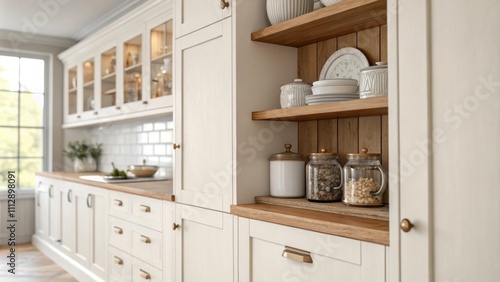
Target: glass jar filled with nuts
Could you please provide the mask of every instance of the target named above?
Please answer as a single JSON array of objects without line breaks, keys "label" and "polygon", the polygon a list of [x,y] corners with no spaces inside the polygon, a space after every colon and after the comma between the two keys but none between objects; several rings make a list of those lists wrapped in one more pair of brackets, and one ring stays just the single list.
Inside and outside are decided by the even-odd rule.
[{"label": "glass jar filled with nuts", "polygon": [[380,162],[380,154],[374,153],[368,153],[368,148],[363,148],[361,153],[346,154],[348,160],[344,167],[344,196],[343,201],[346,205],[361,206],[383,206],[383,194],[386,188],[387,177]]},{"label": "glass jar filled with nuts", "polygon": [[342,168],[338,161],[338,156],[332,153],[327,153],[325,149],[321,149],[321,153],[311,153],[309,156],[310,160],[306,167],[306,196],[309,202],[327,202],[342,201]]}]

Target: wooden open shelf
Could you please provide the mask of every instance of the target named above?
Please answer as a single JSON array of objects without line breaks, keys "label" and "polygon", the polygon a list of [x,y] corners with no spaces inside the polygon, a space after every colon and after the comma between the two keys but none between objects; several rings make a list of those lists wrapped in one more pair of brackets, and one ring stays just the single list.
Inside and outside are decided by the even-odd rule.
[{"label": "wooden open shelf", "polygon": [[271,120],[294,121],[302,121],[328,119],[367,116],[384,115],[388,114],[388,100],[387,95],[383,97],[379,97],[364,99],[358,99],[346,101],[328,103],[317,105],[297,107],[293,108],[268,110],[252,112],[252,120]]},{"label": "wooden open shelf", "polygon": [[250,40],[294,47],[299,47],[313,43],[340,36],[377,26],[383,25],[387,23],[387,5],[386,0],[344,0],[340,2],[314,11],[309,13],[277,24],[252,33]]}]

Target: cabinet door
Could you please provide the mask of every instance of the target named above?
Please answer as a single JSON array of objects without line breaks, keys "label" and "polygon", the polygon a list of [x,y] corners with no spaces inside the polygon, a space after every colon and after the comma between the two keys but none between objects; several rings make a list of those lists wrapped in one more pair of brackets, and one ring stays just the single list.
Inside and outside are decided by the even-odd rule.
[{"label": "cabinet door", "polygon": [[175,193],[181,203],[188,204],[211,209],[229,211],[229,207],[232,201],[232,115],[233,108],[231,70],[231,20],[227,19],[176,40],[176,75],[175,88],[176,92],[175,121],[175,142],[182,145],[175,153],[176,177]]},{"label": "cabinet door", "polygon": [[58,244],[61,242],[61,203],[61,190],[57,186],[57,182],[52,182],[54,183],[49,184],[49,190],[48,188],[49,198],[49,232],[48,236],[51,241]]},{"label": "cabinet door", "polygon": [[45,238],[48,236],[49,224],[49,200],[48,187],[46,186],[39,180],[38,185],[36,191],[36,216],[35,220],[36,224],[36,233],[43,238]]},{"label": "cabinet door", "polygon": [[[180,0],[175,2],[175,7],[176,37],[180,37],[207,26],[231,15],[232,0],[220,1],[222,0]],[[223,3],[227,3],[227,7],[222,6]]]},{"label": "cabinet door", "polygon": [[90,206],[92,199],[92,194],[84,189],[80,185],[76,186],[76,184],[73,189],[74,193],[75,217],[75,222],[76,230],[74,255],[76,260],[85,267],[89,267],[89,264],[91,252],[90,246],[91,246],[92,231],[91,212]]},{"label": "cabinet door", "polygon": [[76,238],[76,216],[74,191],[70,186],[68,188],[69,182],[62,182],[65,187],[61,187],[62,194],[61,203],[61,214],[62,218],[61,227],[61,247],[66,254],[73,256],[75,248]]},{"label": "cabinet door", "polygon": [[107,255],[108,241],[107,243],[108,217],[107,194],[105,189],[92,189],[89,203],[91,216],[91,243],[90,248],[91,252],[90,261],[90,270],[95,274],[103,279],[106,279],[107,267],[107,261],[108,257]]},{"label": "cabinet door", "polygon": [[175,266],[176,268],[175,281],[180,282],[188,282],[211,281],[225,282],[233,281],[234,272],[233,267],[233,215],[180,204],[176,204],[176,224],[180,224],[176,231],[176,261]]},{"label": "cabinet door", "polygon": [[256,281],[340,281],[381,282],[386,281],[385,274],[385,246],[331,235],[254,220],[238,218],[239,233],[239,281],[245,282]]}]

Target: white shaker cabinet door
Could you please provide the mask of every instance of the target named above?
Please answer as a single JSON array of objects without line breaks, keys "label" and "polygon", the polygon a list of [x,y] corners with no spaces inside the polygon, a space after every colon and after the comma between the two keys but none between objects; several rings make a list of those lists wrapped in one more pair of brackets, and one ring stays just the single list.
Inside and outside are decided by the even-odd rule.
[{"label": "white shaker cabinet door", "polygon": [[231,19],[229,18],[181,38],[176,41],[176,74],[175,142],[181,146],[175,152],[175,190],[176,200],[182,203],[215,210],[223,210],[228,212],[232,201],[232,148],[233,144],[232,135],[232,113],[233,109],[231,67]]},{"label": "white shaker cabinet door", "polygon": [[107,194],[105,189],[94,189],[89,203],[90,207],[92,227],[92,234],[91,243],[90,270],[104,280],[107,276],[107,267],[108,253],[107,255],[108,245],[107,235],[108,225],[107,221],[108,219],[108,204]]},{"label": "white shaker cabinet door", "polygon": [[221,212],[208,210],[181,204],[176,204],[175,238],[176,242],[175,269],[175,281],[180,282],[193,282],[208,281],[227,282],[234,281],[233,254],[233,246],[234,242],[233,237],[233,215]]},{"label": "white shaker cabinet door", "polygon": [[38,180],[38,185],[36,189],[36,219],[35,217],[36,231],[37,235],[43,237],[41,238],[45,238],[48,236],[49,224],[49,200],[48,185],[45,185],[40,179],[36,179]]},{"label": "white shaker cabinet door", "polygon": [[49,235],[49,239],[54,243],[58,245],[61,239],[61,191],[58,186],[58,181],[53,181],[49,186]]},{"label": "white shaker cabinet door", "polygon": [[175,21],[176,37],[180,37],[202,28],[225,18],[231,16],[232,0],[175,0]]},{"label": "white shaker cabinet door", "polygon": [[74,195],[74,189],[67,184],[70,182],[62,182],[64,187],[61,187],[62,193],[61,212],[62,216],[61,231],[61,247],[63,251],[70,256],[72,256],[74,252],[76,240],[76,215]]}]

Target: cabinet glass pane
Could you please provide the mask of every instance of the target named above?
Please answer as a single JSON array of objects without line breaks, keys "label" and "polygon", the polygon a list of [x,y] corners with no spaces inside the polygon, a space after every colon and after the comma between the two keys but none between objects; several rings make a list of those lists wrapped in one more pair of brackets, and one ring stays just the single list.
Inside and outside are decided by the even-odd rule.
[{"label": "cabinet glass pane", "polygon": [[101,108],[111,107],[116,105],[116,74],[115,70],[116,66],[116,48],[112,48],[101,54],[101,90]]},{"label": "cabinet glass pane", "polygon": [[124,103],[127,103],[142,100],[142,64],[141,60],[142,54],[142,37],[140,35],[124,43],[124,63],[125,67],[124,74]]},{"label": "cabinet glass pane", "polygon": [[83,63],[84,77],[83,91],[84,97],[83,95],[84,100],[83,101],[84,105],[83,110],[86,111],[90,111],[94,110],[94,61],[95,60],[92,59],[88,60]]},{"label": "cabinet glass pane", "polygon": [[72,115],[77,113],[77,70],[76,66],[68,70],[68,102],[67,100],[68,106],[68,114]]},{"label": "cabinet glass pane", "polygon": [[158,26],[151,30],[151,98],[155,98],[172,94],[172,21],[169,21]]}]

